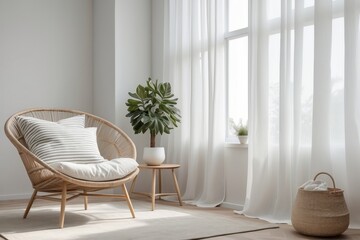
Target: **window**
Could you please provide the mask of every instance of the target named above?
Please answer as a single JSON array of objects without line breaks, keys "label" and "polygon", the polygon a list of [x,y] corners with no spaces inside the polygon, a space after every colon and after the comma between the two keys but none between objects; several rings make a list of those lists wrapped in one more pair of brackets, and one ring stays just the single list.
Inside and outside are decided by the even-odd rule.
[{"label": "window", "polygon": [[[330,9],[331,13],[321,7],[321,1],[307,0],[302,1],[292,1],[287,10],[291,16],[296,16],[296,26],[293,21],[288,23],[287,30],[288,51],[287,68],[288,72],[286,77],[288,86],[294,89],[300,89],[292,100],[297,101],[288,103],[296,109],[292,117],[296,117],[296,123],[298,128],[299,140],[303,146],[311,147],[313,137],[313,128],[315,107],[319,102],[315,103],[314,94],[315,86],[319,84],[319,80],[315,80],[320,74],[320,78],[324,79],[323,76],[324,71],[316,71],[315,66],[320,66],[324,60],[330,59],[331,66],[329,88],[331,88],[331,96],[326,96],[331,102],[329,110],[330,122],[331,129],[339,129],[336,127],[344,125],[341,111],[343,103],[344,85],[344,51],[345,53],[344,30],[343,1],[339,0],[332,0]],[[268,142],[280,143],[280,120],[282,98],[287,98],[281,91],[281,78],[279,70],[282,68],[280,47],[285,45],[281,42],[281,35],[285,37],[281,31],[281,3],[277,0],[273,0],[271,5],[267,5],[267,17],[268,21],[264,29],[262,43],[266,45],[268,60],[263,71],[267,72],[268,82],[268,113],[269,131],[268,135],[272,137]],[[324,54],[321,45],[328,43],[325,39],[331,38],[331,51],[326,51],[328,55]],[[337,132],[332,144],[343,141],[344,135]],[[321,24],[328,23],[331,19],[331,31],[325,30]],[[324,11],[323,16],[317,15],[320,13],[315,13],[316,9],[315,3],[319,4],[317,12]],[[316,17],[325,20],[316,22]],[[321,34],[329,34],[326,36],[321,36]],[[315,33],[319,34],[316,39]],[[282,108],[287,108],[283,104]],[[292,12],[288,11],[292,8]],[[324,62],[324,66],[328,63]],[[295,49],[295,42],[297,45]]]},{"label": "window", "polygon": [[[227,124],[226,142],[237,142],[230,123],[230,119],[237,123],[242,120],[243,124],[247,124],[248,120],[249,73],[250,65],[251,46],[250,25],[251,0],[227,0],[227,7],[226,18],[227,16],[225,39],[226,44],[227,88],[227,112],[226,116]],[[301,119],[304,131],[300,131],[302,135],[311,136],[311,133],[303,134],[306,131],[312,131],[312,125],[310,125],[312,117],[313,92],[314,80],[314,45],[315,41],[314,30],[314,22],[315,0],[309,0],[299,1],[293,0],[288,2],[288,7],[293,11],[292,16],[298,11],[297,27],[299,28],[296,35],[293,21],[290,26],[290,34],[287,35],[291,50],[289,52],[289,77],[294,78],[294,66],[302,68],[296,71],[302,73],[295,76],[300,79],[296,83],[301,84],[302,90],[300,102],[302,106]],[[272,123],[269,127],[270,135],[275,136],[279,129],[278,117],[280,108],[280,53],[281,35],[280,31],[281,27],[281,0],[273,0],[269,1],[264,1],[266,20],[264,34],[267,34],[267,38],[262,43],[268,45],[264,48],[268,51],[266,62],[267,67],[263,70],[267,72],[269,86],[268,97],[272,101],[269,101],[269,118],[273,118]],[[339,0],[332,0],[332,39],[331,74],[332,80],[331,84],[334,94],[341,95],[343,87],[344,61],[344,28],[343,1]],[[294,60],[295,48],[294,44],[296,36],[298,40],[297,43],[302,45],[296,49],[303,52],[297,54],[301,54],[301,58],[296,58],[299,62],[295,65]],[[311,139],[303,139],[303,141],[310,142]],[[341,118],[336,119],[341,125]],[[337,109],[330,109],[335,113]],[[278,141],[278,137],[272,141]]]},{"label": "window", "polygon": [[232,121],[237,125],[241,120],[243,124],[247,124],[248,118],[248,93],[249,71],[249,13],[249,0],[227,0],[227,22],[225,38],[226,45],[227,73],[227,117],[228,127],[226,142],[233,142],[237,141],[232,129],[230,122]]}]

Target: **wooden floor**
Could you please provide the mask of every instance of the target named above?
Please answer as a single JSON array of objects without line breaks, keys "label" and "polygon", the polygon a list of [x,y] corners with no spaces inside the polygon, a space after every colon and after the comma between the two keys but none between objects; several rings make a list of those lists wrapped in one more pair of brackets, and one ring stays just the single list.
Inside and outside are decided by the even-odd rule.
[{"label": "wooden floor", "polygon": [[[293,230],[292,226],[285,224],[280,224],[278,229],[261,230],[261,231],[237,234],[233,234],[219,237],[207,238],[213,240],[269,240],[288,239],[295,240],[318,239],[322,238],[315,238],[304,236],[299,234]],[[0,210],[19,208],[25,208],[28,200],[9,200],[5,201],[0,201]],[[360,230],[349,229],[342,235],[331,239],[342,239],[351,240],[360,239]],[[33,207],[54,204],[59,204],[57,203],[41,200],[36,200]],[[217,208],[216,210],[217,212],[225,215],[234,214],[233,210],[224,208]],[[157,200],[156,204],[172,205],[176,203],[171,203],[161,200]],[[90,199],[90,202],[95,202],[112,201],[107,199],[100,199],[96,198],[94,199]],[[265,222],[258,219],[251,219],[247,218],[247,220],[258,222]],[[80,203],[78,202],[82,200],[75,200],[68,203],[69,204]],[[145,201],[149,201],[148,197],[144,199],[136,197],[137,199],[141,199]],[[242,218],[246,218],[245,216],[241,216]],[[193,207],[192,205],[187,207]]]}]

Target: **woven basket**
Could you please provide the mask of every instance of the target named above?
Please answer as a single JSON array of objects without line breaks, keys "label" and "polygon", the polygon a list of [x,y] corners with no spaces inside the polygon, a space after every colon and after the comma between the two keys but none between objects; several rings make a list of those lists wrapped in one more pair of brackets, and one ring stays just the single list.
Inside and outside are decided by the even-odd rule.
[{"label": "woven basket", "polygon": [[291,221],[295,230],[302,234],[307,235],[321,237],[328,237],[340,235],[342,233],[349,227],[349,212],[343,194],[343,190],[336,188],[334,179],[329,173],[321,172],[314,177],[314,181],[319,175],[323,174],[328,175],[331,179],[333,184],[333,188],[330,188],[326,191],[309,191],[299,188],[292,211]]}]

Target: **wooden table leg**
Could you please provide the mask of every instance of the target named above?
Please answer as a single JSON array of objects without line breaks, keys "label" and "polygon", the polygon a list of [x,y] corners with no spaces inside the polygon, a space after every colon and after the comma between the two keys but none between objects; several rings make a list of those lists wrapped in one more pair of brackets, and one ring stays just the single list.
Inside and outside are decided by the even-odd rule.
[{"label": "wooden table leg", "polygon": [[155,194],[156,186],[156,169],[153,169],[152,188],[151,199],[152,197],[152,211],[154,211],[155,207],[155,196],[156,192]]},{"label": "wooden table leg", "polygon": [[176,176],[175,171],[176,170],[172,169],[172,173],[173,177],[176,190],[180,206],[182,206],[182,202],[179,188]]},{"label": "wooden table leg", "polygon": [[[159,189],[158,188],[159,193],[162,193],[162,189],[161,176],[161,169],[158,169],[158,175]],[[159,199],[161,199],[161,196],[159,196]]]}]

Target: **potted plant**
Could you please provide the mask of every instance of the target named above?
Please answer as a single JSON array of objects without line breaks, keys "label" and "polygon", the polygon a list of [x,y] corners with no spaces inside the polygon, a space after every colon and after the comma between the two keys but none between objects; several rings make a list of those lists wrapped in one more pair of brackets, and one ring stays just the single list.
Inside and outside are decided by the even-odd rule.
[{"label": "potted plant", "polygon": [[245,125],[243,124],[241,118],[238,124],[235,124],[233,120],[231,118],[230,123],[231,125],[235,133],[235,134],[238,138],[240,142],[240,144],[247,144],[248,140],[248,130],[247,125]]},{"label": "potted plant", "polygon": [[165,159],[165,152],[163,147],[156,147],[155,141],[156,135],[160,133],[161,135],[164,133],[169,134],[171,129],[177,127],[177,123],[180,123],[180,118],[181,118],[179,109],[175,106],[178,99],[174,97],[171,90],[171,86],[169,82],[160,83],[156,80],[154,83],[149,77],[145,86],[138,85],[134,93],[129,92],[129,94],[132,98],[128,99],[126,103],[128,113],[125,117],[129,117],[135,134],[144,133],[148,131],[150,132],[150,148],[144,148],[144,154],[143,159],[147,165],[160,165]]}]

